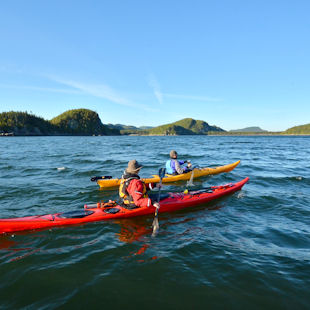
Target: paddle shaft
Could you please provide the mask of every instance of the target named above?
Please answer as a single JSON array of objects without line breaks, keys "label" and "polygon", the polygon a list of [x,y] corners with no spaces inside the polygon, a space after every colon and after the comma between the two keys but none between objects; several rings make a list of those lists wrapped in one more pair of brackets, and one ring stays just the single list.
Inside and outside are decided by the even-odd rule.
[{"label": "paddle shaft", "polygon": [[189,182],[191,185],[192,183],[192,182],[194,175],[194,169],[196,168],[193,168]]},{"label": "paddle shaft", "polygon": [[[158,202],[157,200],[158,204],[160,202],[160,198],[161,190],[162,180],[165,174],[166,169],[164,168],[160,168],[159,171],[159,175],[160,179],[159,186],[160,184],[158,195]],[[158,218],[158,208],[156,208],[155,213],[155,218],[154,220]]]},{"label": "paddle shaft", "polygon": [[[160,202],[160,198],[161,190],[162,180],[164,176],[165,172],[165,168],[164,170],[161,170],[159,174],[160,178],[160,182],[159,185],[160,185],[158,194],[158,198],[157,202],[159,203]],[[156,208],[155,215],[156,218],[158,215],[158,208]]]}]

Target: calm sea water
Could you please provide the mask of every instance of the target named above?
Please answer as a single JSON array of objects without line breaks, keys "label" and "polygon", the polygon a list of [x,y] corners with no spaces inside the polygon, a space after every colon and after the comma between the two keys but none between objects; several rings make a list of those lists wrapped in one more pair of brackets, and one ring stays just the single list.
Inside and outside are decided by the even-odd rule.
[{"label": "calm sea water", "polygon": [[[85,203],[117,198],[117,192],[99,190],[97,184],[90,181],[90,177],[96,175],[112,175],[118,178],[130,159],[136,159],[145,165],[140,174],[147,177],[163,166],[171,149],[177,149],[180,158],[190,159],[195,166],[216,166],[231,163],[241,158],[241,164],[232,172],[204,178],[194,182],[196,187],[215,185],[238,181],[249,175],[250,181],[241,191],[214,203],[188,210],[159,216],[160,231],[155,238],[151,237],[152,216],[127,220],[94,223],[78,226],[4,236],[0,236],[0,309],[138,309],[245,309],[310,309],[310,137],[240,137],[182,136],[176,137],[16,137],[0,138],[0,199],[1,217],[15,217],[81,209]],[[164,187],[162,191],[182,191],[185,187],[185,182]]]}]

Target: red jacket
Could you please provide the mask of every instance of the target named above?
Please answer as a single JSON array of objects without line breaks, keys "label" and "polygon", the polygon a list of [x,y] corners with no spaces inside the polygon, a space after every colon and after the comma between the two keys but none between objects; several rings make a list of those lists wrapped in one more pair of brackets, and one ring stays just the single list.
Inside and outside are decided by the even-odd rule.
[{"label": "red jacket", "polygon": [[134,204],[138,207],[148,207],[153,206],[151,199],[147,197],[147,190],[153,189],[155,187],[155,183],[153,183],[145,184],[142,180],[138,179],[132,179],[129,184],[127,188],[127,191],[132,198],[133,198]]}]

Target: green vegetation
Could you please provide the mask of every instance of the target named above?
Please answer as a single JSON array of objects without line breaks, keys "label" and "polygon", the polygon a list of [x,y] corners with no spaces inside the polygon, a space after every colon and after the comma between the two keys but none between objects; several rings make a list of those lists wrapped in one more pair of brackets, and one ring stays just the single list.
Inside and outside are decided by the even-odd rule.
[{"label": "green vegetation", "polygon": [[195,134],[194,132],[188,129],[178,125],[172,124],[166,124],[168,125],[164,125],[153,128],[149,130],[148,129],[148,134],[151,135],[191,135]]},{"label": "green vegetation", "polygon": [[108,125],[107,123],[108,128],[113,129],[118,129],[122,135],[146,135],[148,134],[147,130],[152,128],[154,127],[149,126],[145,126],[137,127],[129,125],[116,124],[114,125],[109,123]]},{"label": "green vegetation", "polygon": [[107,127],[111,129],[126,130],[139,130],[139,128],[134,126],[128,125],[116,124],[112,124],[108,123],[107,126]]},{"label": "green vegetation", "polygon": [[116,128],[120,129],[121,134],[126,135],[187,135],[206,134],[210,131],[225,131],[220,128],[215,126],[211,126],[207,123],[203,121],[199,120],[195,120],[191,118],[186,118],[176,122],[155,127],[144,126],[140,127],[130,126],[117,124],[117,125],[108,124],[109,128]]},{"label": "green vegetation", "polygon": [[207,122],[199,120],[195,120],[191,118],[187,118],[183,119],[172,124],[183,127],[188,130],[192,131],[192,134],[208,134],[209,131],[215,131],[224,132],[224,130],[216,126],[210,126]]},{"label": "green vegetation", "polygon": [[282,134],[286,134],[299,135],[309,135],[310,133],[310,124],[306,124],[306,125],[295,126],[286,130],[287,131],[282,132]]},{"label": "green vegetation", "polygon": [[267,131],[262,129],[259,127],[246,127],[248,128],[234,130],[230,130],[230,132],[243,132],[250,133],[248,132],[253,133],[260,133],[264,132],[266,133]]},{"label": "green vegetation", "polygon": [[199,120],[195,120],[191,118],[186,118],[179,121],[169,124],[162,125],[157,127],[142,130],[141,127],[138,129],[127,129],[121,130],[121,134],[149,135],[187,135],[206,134],[210,131],[220,131],[224,132],[224,130],[220,128],[215,126],[211,126],[207,123],[203,121]]},{"label": "green vegetation", "polygon": [[12,112],[6,112],[0,113],[0,132],[4,132],[6,133],[11,132],[17,135],[49,135],[57,132],[57,127],[56,127],[48,121],[44,120],[44,119],[28,113],[26,112],[16,112],[10,111]]},{"label": "green vegetation", "polygon": [[118,135],[121,133],[116,129],[110,129],[102,124],[100,119],[97,113],[90,110],[82,109],[68,111],[49,121],[31,114],[24,112],[6,112],[0,113],[0,133],[12,133],[15,135]]},{"label": "green vegetation", "polygon": [[213,135],[230,136],[254,136],[279,135],[282,133],[280,132],[267,132],[269,131],[263,132],[247,132],[233,131],[215,132],[211,131],[207,133],[209,134],[207,135]]},{"label": "green vegetation", "polygon": [[51,120],[51,124],[52,124],[58,127],[62,133],[73,135],[111,135],[120,134],[118,129],[111,129],[104,125],[102,123],[97,113],[93,111],[86,109],[76,109],[67,111],[56,117]]},{"label": "green vegetation", "polygon": [[119,131],[123,135],[148,135],[148,131],[147,130],[135,129],[124,129]]},{"label": "green vegetation", "polygon": [[282,134],[293,135],[310,135],[310,124],[292,127],[283,132],[269,132],[257,127],[249,127],[237,130],[226,131],[216,126],[211,126],[207,123],[203,121],[190,118],[186,118],[176,122],[155,127],[145,126],[138,127],[127,125],[115,124],[117,125],[110,124],[104,125],[96,112],[86,109],[73,109],[65,112],[49,121],[26,112],[6,112],[0,113],[0,135],[34,135],[38,136],[43,135],[278,135]]}]

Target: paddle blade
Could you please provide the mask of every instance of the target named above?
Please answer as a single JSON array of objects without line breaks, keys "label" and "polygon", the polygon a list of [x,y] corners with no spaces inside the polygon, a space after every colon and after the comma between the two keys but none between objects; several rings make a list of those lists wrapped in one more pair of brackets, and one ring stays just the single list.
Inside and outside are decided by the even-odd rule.
[{"label": "paddle blade", "polygon": [[158,174],[161,180],[165,175],[166,171],[166,169],[165,168],[160,168]]},{"label": "paddle blade", "polygon": [[157,233],[159,229],[159,226],[158,217],[156,216],[153,221],[152,226],[153,228],[152,237],[156,236]]},{"label": "paddle blade", "polygon": [[191,181],[187,181],[186,187],[192,187],[196,185]]},{"label": "paddle blade", "polygon": [[186,185],[187,187],[190,186],[194,186],[193,180],[194,174],[194,168],[191,173],[190,179],[189,182],[188,180]]}]

